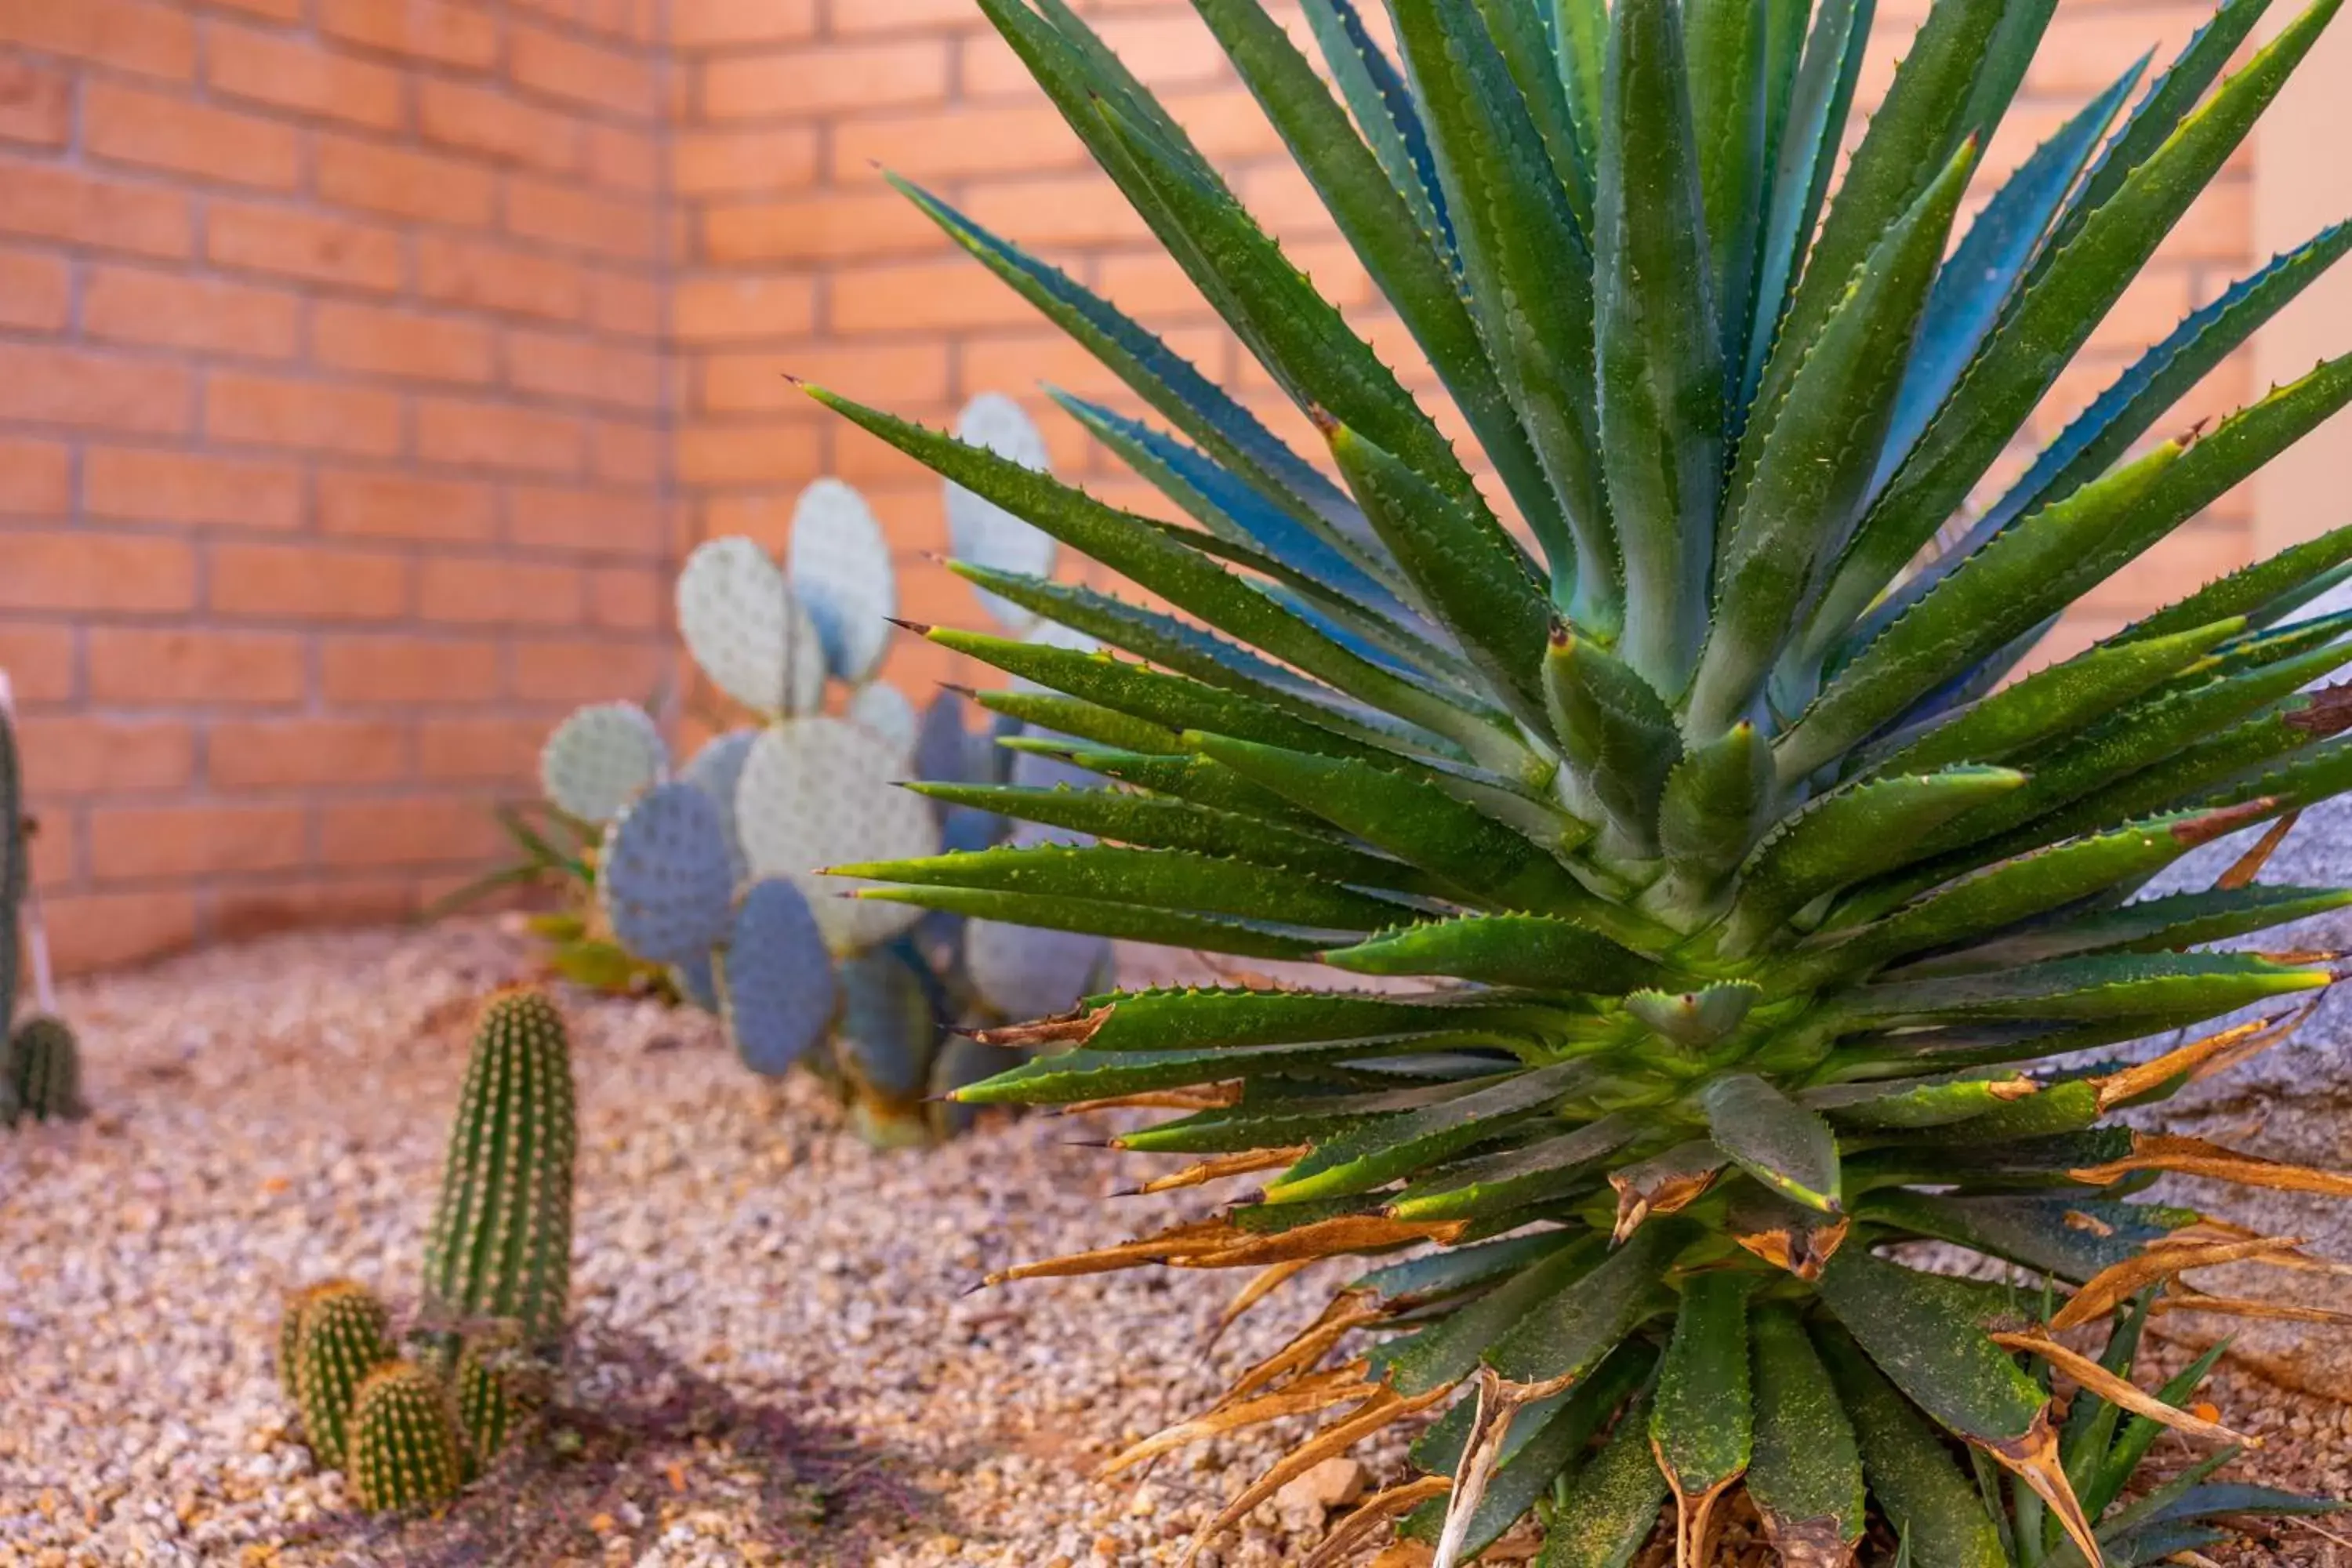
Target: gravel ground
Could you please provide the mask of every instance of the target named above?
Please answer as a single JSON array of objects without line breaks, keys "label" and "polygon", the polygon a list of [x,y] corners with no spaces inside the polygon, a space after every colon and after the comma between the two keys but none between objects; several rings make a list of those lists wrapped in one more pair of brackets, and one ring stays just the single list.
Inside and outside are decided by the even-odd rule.
[{"label": "gravel ground", "polygon": [[[0,1138],[0,1568],[21,1563],[999,1564],[1005,1568],[1175,1563],[1192,1529],[1276,1455],[1272,1440],[1220,1440],[1122,1483],[1095,1480],[1094,1466],[1129,1439],[1205,1405],[1229,1373],[1276,1346],[1319,1298],[1305,1279],[1203,1353],[1208,1327],[1240,1279],[1169,1270],[963,1291],[988,1267],[1119,1240],[1171,1214],[1171,1200],[1113,1201],[1139,1167],[1073,1144],[1102,1130],[1067,1118],[1002,1121],[926,1158],[866,1151],[806,1080],[761,1085],[733,1064],[707,1019],[643,1005],[571,998],[583,1114],[574,1369],[547,1435],[438,1519],[364,1521],[293,1434],[269,1363],[280,1295],[297,1283],[347,1273],[403,1301],[410,1293],[475,997],[528,967],[529,951],[482,921],[428,930],[291,937],[69,987],[67,1005],[85,1035],[92,1121]],[[2228,1421],[2269,1438],[2245,1478],[2352,1495],[2352,1412],[2230,1373],[2212,1394]],[[1203,1568],[1297,1563],[1323,1533],[1324,1506],[1300,1495],[1267,1504],[1201,1561]],[[2298,1526],[2225,1561],[2352,1568],[2352,1547]],[[1400,1472],[1400,1444],[1361,1453],[1373,1485]],[[1726,1561],[1761,1562],[1735,1521]]]}]

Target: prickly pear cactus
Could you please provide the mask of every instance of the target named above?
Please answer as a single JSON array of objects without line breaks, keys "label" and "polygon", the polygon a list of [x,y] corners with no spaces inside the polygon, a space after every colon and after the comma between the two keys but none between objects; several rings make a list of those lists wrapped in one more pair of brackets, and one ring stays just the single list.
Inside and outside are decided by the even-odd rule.
[{"label": "prickly pear cactus", "polygon": [[337,1468],[345,1463],[349,1424],[358,1389],[372,1372],[397,1357],[391,1338],[389,1313],[382,1301],[363,1287],[351,1280],[334,1280],[308,1289],[290,1301],[280,1338],[281,1376],[290,1386],[307,1442],[320,1467]]},{"label": "prickly pear cactus", "polygon": [[[900,901],[838,896],[857,884],[819,871],[846,859],[895,859],[998,844],[1005,825],[991,807],[922,794],[1048,788],[1076,771],[1052,756],[1011,754],[996,739],[1062,740],[1013,716],[998,716],[994,733],[971,731],[961,699],[945,691],[920,712],[894,687],[876,681],[899,598],[887,539],[864,500],[850,486],[826,479],[802,495],[782,563],[747,538],[715,539],[694,551],[678,580],[677,605],[683,640],[710,682],[760,721],[713,738],[675,773],[649,718],[626,703],[583,708],[554,733],[542,758],[543,785],[560,810],[599,827],[593,927],[642,963],[663,966],[679,995],[718,1013],[745,1065],[766,1076],[805,1065],[841,1094],[861,1135],[886,1146],[931,1142],[955,1131],[970,1114],[928,1103],[940,1084],[952,1088],[1006,1064],[1005,1053],[959,1043],[955,1029],[1066,1008],[1108,971],[1108,943],[927,911]],[[946,500],[959,570],[1008,629],[1058,642],[1067,637],[1008,596],[1048,591],[1053,540],[993,505],[951,487]],[[984,395],[961,421],[970,437],[1028,465],[1045,467],[1045,442],[1016,404]],[[836,707],[827,701],[827,682],[846,692]]]},{"label": "prickly pear cactus", "polygon": [[5,1047],[6,1088],[0,1090],[0,1104],[8,1108],[8,1118],[40,1121],[80,1120],[89,1113],[80,1091],[79,1044],[73,1031],[62,1020],[44,1014],[24,1019],[8,1037]]},{"label": "prickly pear cactus", "polygon": [[358,1504],[373,1513],[440,1504],[457,1495],[464,1473],[463,1445],[448,1389],[429,1372],[411,1362],[392,1362],[373,1371],[359,1387],[350,1418],[348,1475]]},{"label": "prickly pear cactus", "polygon": [[575,1129],[574,1091],[565,1026],[551,1002],[535,990],[519,988],[500,993],[485,1004],[468,1065],[425,1256],[426,1315],[439,1321],[511,1319],[535,1348],[560,1344],[569,1304]]}]

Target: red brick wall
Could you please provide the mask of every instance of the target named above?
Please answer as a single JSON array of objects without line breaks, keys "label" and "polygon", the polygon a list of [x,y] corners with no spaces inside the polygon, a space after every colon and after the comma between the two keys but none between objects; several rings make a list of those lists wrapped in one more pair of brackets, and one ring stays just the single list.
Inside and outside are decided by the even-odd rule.
[{"label": "red brick wall", "polygon": [[[1111,378],[884,185],[877,163],[910,177],[1106,294],[1222,380],[1245,389],[1268,421],[1310,452],[1317,440],[1133,216],[969,0],[674,0],[681,116],[672,162],[682,233],[676,324],[684,395],[678,477],[697,535],[743,531],[780,538],[793,492],[809,471],[835,470],[868,489],[895,534],[912,616],[969,623],[975,613],[964,587],[924,555],[942,548],[939,490],[914,465],[807,405],[782,378],[786,371],[937,423],[981,390],[1013,392],[1039,417],[1064,475],[1141,510],[1167,510],[1036,392],[1046,381],[1141,412]],[[1432,380],[1249,97],[1232,79],[1187,0],[1081,0],[1105,37],[1168,104],[1301,268],[1360,324],[1407,383],[1436,404]],[[2250,165],[2243,158],[2197,208],[2113,316],[2036,425],[2046,435],[2103,386],[2143,347],[2248,268]],[[2211,9],[2205,0],[2062,0],[2051,37],[1988,171],[2000,173],[2151,47],[2160,68]],[[2145,565],[2095,594],[2058,640],[2078,644],[2245,558],[2244,507],[2231,501],[2152,554]],[[1885,0],[1862,100],[1875,102],[1927,7],[1926,0]],[[2181,413],[2180,424],[2244,400],[2250,379],[2242,360],[2219,372]],[[936,649],[900,648],[890,672],[903,682],[950,668]]]},{"label": "red brick wall", "polygon": [[[1045,402],[1041,381],[1126,404],[1115,383],[883,186],[877,163],[917,179],[1108,293],[1311,447],[1313,437],[1145,233],[965,0],[0,0],[0,660],[17,677],[42,834],[40,870],[69,961],[102,963],[286,921],[408,910],[492,847],[483,802],[520,781],[545,725],[575,700],[646,693],[668,667],[662,610],[676,546],[717,532],[780,539],[797,490],[825,471],[865,488],[898,543],[906,614],[971,624],[970,595],[929,558],[944,545],[938,485],[795,393],[787,371],[937,423],[981,390],[1011,391],[1037,413],[1062,473],[1129,505],[1162,510]],[[1423,390],[1430,380],[1184,0],[1081,0],[1307,270]],[[2209,8],[2201,0],[2063,0],[2052,41],[1992,163],[2003,167],[2146,47],[2167,58]],[[2249,264],[2247,167],[2202,203],[2053,402],[2044,427]],[[2086,637],[2244,555],[2246,514],[2230,503],[2095,600],[2066,636]],[[1926,0],[1885,0],[1866,99],[1880,90]],[[950,661],[909,641],[887,671],[917,695]],[[2243,400],[2250,376],[2233,363],[2181,419]]]},{"label": "red brick wall", "polygon": [[16,677],[37,811],[39,874],[66,963],[100,963],[290,920],[402,912],[493,847],[483,796],[519,777],[548,720],[576,700],[646,689],[662,668],[667,388],[662,353],[666,68],[654,0],[0,0],[0,660]]}]

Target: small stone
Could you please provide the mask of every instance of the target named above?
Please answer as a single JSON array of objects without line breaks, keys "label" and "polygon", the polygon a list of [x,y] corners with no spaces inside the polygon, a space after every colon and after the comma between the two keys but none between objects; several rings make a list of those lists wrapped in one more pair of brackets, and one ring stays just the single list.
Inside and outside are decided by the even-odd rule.
[{"label": "small stone", "polygon": [[1311,1510],[1326,1512],[1356,1501],[1365,1493],[1367,1479],[1364,1468],[1358,1460],[1342,1457],[1324,1460],[1284,1485],[1276,1495],[1276,1510],[1284,1514],[1303,1514]]}]

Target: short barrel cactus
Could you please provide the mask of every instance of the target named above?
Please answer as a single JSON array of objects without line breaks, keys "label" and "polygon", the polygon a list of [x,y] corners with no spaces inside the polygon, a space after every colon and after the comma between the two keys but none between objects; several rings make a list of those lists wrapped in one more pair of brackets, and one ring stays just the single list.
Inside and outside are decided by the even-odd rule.
[{"label": "short barrel cactus", "polygon": [[0,676],[0,1031],[4,1031],[14,1018],[22,963],[24,905],[29,890],[29,837],[23,799],[21,762],[13,716],[5,698],[5,676]]},{"label": "short barrel cactus", "polygon": [[353,1281],[333,1280],[307,1289],[289,1302],[280,1334],[280,1376],[292,1392],[306,1440],[321,1467],[337,1468],[345,1463],[350,1416],[360,1385],[373,1370],[396,1359],[388,1309],[372,1292]]},{"label": "short barrel cactus", "polygon": [[[1319,1460],[1449,1404],[1416,1450],[1427,1476],[1368,1501],[1318,1563],[1397,1520],[1441,1568],[1542,1531],[1542,1568],[1625,1564],[1671,1517],[1677,1561],[1695,1568],[1738,1488],[1787,1563],[1843,1564],[1870,1530],[1927,1568],[2158,1562],[2211,1540],[2214,1517],[2273,1500],[2194,1481],[2150,1510],[2106,1510],[2137,1457],[2099,1403],[2213,1439],[2215,1425],[2067,1348],[2158,1285],[2155,1309],[2261,1313],[2182,1281],[2202,1263],[2299,1251],[2143,1195],[2166,1173],[2346,1197],[2352,1175],[2283,1165],[2122,1118],[2278,1040],[2337,974],[2337,954],[2215,946],[2347,904],[2345,891],[2263,881],[2275,831],[2213,886],[2143,896],[2189,849],[2352,788],[2352,616],[2302,612],[2352,568],[2352,528],[2226,575],[2071,657],[2025,666],[2057,617],[2352,401],[2352,357],[2335,359],[2210,427],[2150,440],[2180,396],[2352,246],[2352,227],[2323,233],[2193,313],[2017,473],[2003,462],[2032,415],[2336,15],[2342,0],[2229,0],[2146,92],[2137,64],[1998,182],[1978,165],[2032,64],[2057,0],[1933,0],[1866,127],[1848,119],[1874,21],[1868,0],[1397,0],[1375,30],[1353,0],[1194,2],[1403,329],[1367,342],[1068,0],[975,0],[1107,174],[1324,447],[1308,457],[1108,300],[925,191],[899,184],[950,237],[1094,353],[1171,429],[1086,404],[1073,411],[1192,522],[1130,513],[977,445],[818,390],[824,405],[1137,584],[1142,603],[967,560],[973,583],[1130,658],[944,628],[927,635],[1051,693],[1089,788],[961,800],[1108,841],[855,861],[859,900],[1325,967],[1396,987],[1122,992],[997,1037],[1075,1047],[961,1091],[966,1103],[1119,1102],[1181,1114],[1118,1133],[1117,1147],[1198,1157],[1155,1189],[1255,1173],[1259,1189],[1142,1238],[1003,1277],[1162,1267],[1260,1269],[1255,1301],[1317,1258],[1368,1257],[1324,1311],[1205,1415],[1137,1446],[1124,1465],[1279,1415],[1324,1424],[1209,1522],[1218,1532]],[[2027,1288],[1925,1271],[1909,1244],[1934,1241],[2021,1273]],[[2077,1054],[2179,1030],[2140,1066]],[[1391,373],[1409,337],[1432,375]]]},{"label": "short barrel cactus", "polygon": [[[48,967],[46,942],[30,879],[29,847],[32,821],[24,809],[21,764],[10,689],[5,673],[0,673],[0,1126],[13,1126],[21,1121],[78,1121],[89,1113],[81,1090],[79,1041],[58,1015]],[[21,1020],[16,1018],[23,958],[30,950],[38,1012]]]},{"label": "short barrel cactus", "polygon": [[[569,816],[604,828],[594,874],[604,929],[637,960],[667,965],[683,994],[719,1013],[744,1062],[764,1075],[804,1064],[836,1087],[861,1134],[883,1145],[926,1142],[951,1132],[971,1114],[937,1101],[1004,1059],[953,1033],[1066,1006],[1108,972],[1108,944],[1094,936],[1032,932],[1013,925],[833,898],[814,868],[847,853],[896,856],[994,847],[1010,832],[1002,815],[963,805],[963,792],[1026,784],[1040,793],[1073,771],[1049,752],[1059,741],[1008,716],[985,736],[967,732],[963,700],[943,691],[919,715],[897,689],[876,679],[898,601],[887,542],[862,498],[846,484],[823,479],[800,498],[782,566],[751,539],[715,539],[689,556],[677,584],[677,612],[686,644],[711,684],[763,722],[719,734],[675,773],[654,721],[627,702],[584,707],[554,731],[541,756],[547,798]],[[1055,542],[974,494],[954,487],[947,501],[956,557],[994,571],[1050,571]],[[983,395],[964,415],[966,437],[1028,470],[1045,468],[1043,438],[1010,400]],[[1030,632],[1038,617],[1012,600],[983,596],[1008,630]],[[824,712],[829,683],[844,692],[841,717]],[[919,774],[929,804],[898,786]]]},{"label": "short barrel cactus", "polygon": [[491,997],[482,1007],[449,1142],[441,1191],[426,1242],[425,1301],[427,1319],[444,1326],[489,1319],[511,1321],[534,1350],[552,1349],[561,1343],[569,1308],[576,1131],[575,1098],[567,1030],[555,1005],[538,991],[517,987]]},{"label": "short barrel cactus", "polygon": [[394,1360],[373,1370],[357,1389],[349,1422],[347,1472],[358,1504],[372,1513],[433,1506],[456,1497],[462,1483],[465,1464],[463,1444],[448,1388],[430,1372],[413,1363]]},{"label": "short barrel cactus", "polygon": [[79,1041],[70,1027],[56,1016],[37,1015],[21,1021],[0,1046],[0,1124],[23,1120],[37,1121],[79,1120],[89,1112],[81,1093]]}]

